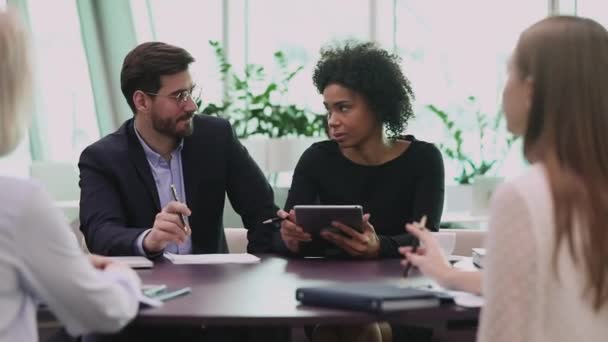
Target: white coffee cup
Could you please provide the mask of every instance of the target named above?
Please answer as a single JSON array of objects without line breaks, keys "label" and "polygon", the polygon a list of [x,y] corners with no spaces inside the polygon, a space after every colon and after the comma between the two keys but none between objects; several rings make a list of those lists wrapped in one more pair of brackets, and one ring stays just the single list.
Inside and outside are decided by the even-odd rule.
[{"label": "white coffee cup", "polygon": [[438,242],[439,245],[443,252],[445,256],[449,256],[453,253],[455,246],[456,238],[456,234],[453,232],[443,232],[432,232],[432,234]]}]

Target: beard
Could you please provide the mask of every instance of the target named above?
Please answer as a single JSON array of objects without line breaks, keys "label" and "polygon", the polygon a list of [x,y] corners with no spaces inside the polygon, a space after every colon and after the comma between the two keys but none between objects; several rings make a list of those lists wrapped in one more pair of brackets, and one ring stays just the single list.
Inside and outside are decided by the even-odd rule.
[{"label": "beard", "polygon": [[[193,127],[192,118],[194,113],[186,113],[177,118],[164,118],[159,115],[155,113],[151,116],[153,128],[158,132],[164,135],[175,138],[181,138],[192,135],[193,131]],[[185,125],[185,128],[177,128],[181,125]]]}]

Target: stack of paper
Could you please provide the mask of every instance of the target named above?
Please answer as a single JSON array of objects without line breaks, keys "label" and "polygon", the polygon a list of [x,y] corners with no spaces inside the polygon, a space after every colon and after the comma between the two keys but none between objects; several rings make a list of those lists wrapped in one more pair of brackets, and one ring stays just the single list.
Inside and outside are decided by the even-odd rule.
[{"label": "stack of paper", "polygon": [[483,297],[467,292],[457,291],[446,290],[445,293],[452,296],[456,304],[465,307],[482,307],[484,303]]},{"label": "stack of paper", "polygon": [[472,251],[472,260],[474,265],[480,268],[483,268],[484,262],[483,262],[486,252],[485,248],[473,248]]},{"label": "stack of paper", "polygon": [[121,262],[126,264],[132,268],[152,268],[154,264],[153,263],[153,262],[146,258],[141,256],[125,256],[121,257],[110,257],[110,259]]},{"label": "stack of paper", "polygon": [[191,254],[181,255],[169,253],[165,253],[163,256],[175,264],[221,264],[232,263],[243,264],[256,263],[261,262],[259,258],[251,254],[243,253],[215,254]]}]

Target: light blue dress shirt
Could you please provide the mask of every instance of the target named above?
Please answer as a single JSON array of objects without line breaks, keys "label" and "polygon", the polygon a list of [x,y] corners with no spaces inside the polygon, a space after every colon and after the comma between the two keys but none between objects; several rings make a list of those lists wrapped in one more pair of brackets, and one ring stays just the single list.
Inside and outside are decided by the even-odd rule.
[{"label": "light blue dress shirt", "polygon": [[[183,148],[183,139],[172,153],[170,159],[166,160],[159,154],[150,148],[134,127],[136,135],[143,148],[154,178],[158,194],[161,208],[164,208],[173,198],[170,186],[171,184],[175,185],[178,197],[181,202],[186,203],[186,199],[183,172],[181,152]],[[192,251],[191,238],[189,235],[187,239],[183,244],[177,244],[172,242],[167,245],[165,252],[177,254],[190,254]],[[143,240],[151,229],[149,229],[138,236],[136,243],[136,247],[140,255],[146,256],[143,246]]]}]

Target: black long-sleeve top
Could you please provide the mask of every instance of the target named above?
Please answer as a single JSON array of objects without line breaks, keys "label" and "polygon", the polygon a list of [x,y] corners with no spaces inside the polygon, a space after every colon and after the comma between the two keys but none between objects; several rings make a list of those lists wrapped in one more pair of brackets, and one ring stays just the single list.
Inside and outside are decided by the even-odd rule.
[{"label": "black long-sleeve top", "polygon": [[[441,153],[433,144],[417,140],[413,136],[409,135],[401,138],[411,142],[410,146],[396,158],[378,166],[368,166],[355,163],[345,157],[341,152],[337,143],[330,141],[319,142],[312,145],[303,153],[295,169],[285,208],[289,210],[295,205],[315,204],[338,205],[361,205],[365,213],[371,213],[370,221],[380,240],[380,257],[399,257],[398,247],[412,245],[414,241],[413,237],[405,231],[405,224],[420,220],[423,215],[427,215],[427,228],[438,231],[444,200],[444,168]],[[314,240],[309,243],[301,243],[301,255],[325,255],[346,256],[345,252],[333,249],[326,240]],[[275,238],[275,248],[282,252],[288,252],[278,234]]]}]

